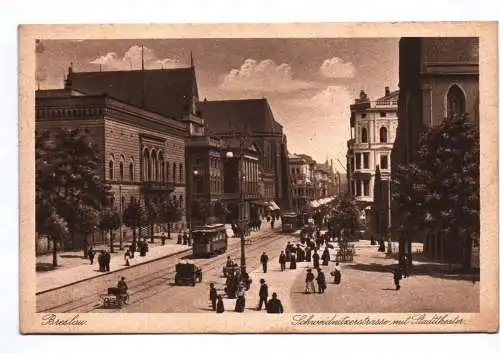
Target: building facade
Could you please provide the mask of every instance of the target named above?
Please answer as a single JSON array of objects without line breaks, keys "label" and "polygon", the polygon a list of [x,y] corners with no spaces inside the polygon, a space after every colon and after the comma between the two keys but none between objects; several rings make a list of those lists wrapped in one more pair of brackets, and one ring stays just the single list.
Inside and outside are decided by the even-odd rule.
[{"label": "building facade", "polygon": [[288,198],[289,182],[285,176],[288,160],[281,155],[287,150],[286,143],[286,138],[283,133],[283,127],[275,119],[271,109],[266,99],[244,99],[242,100],[210,101],[204,100],[197,105],[201,115],[206,123],[207,134],[227,140],[235,140],[244,135],[248,143],[255,145],[259,152],[259,173],[262,185],[262,197],[264,202],[275,202],[282,208],[287,206],[289,202]]},{"label": "building facade", "polygon": [[310,202],[315,199],[314,168],[315,162],[311,157],[304,155],[298,155],[294,154],[289,156],[288,160],[289,168],[289,173],[291,184],[292,196],[291,209],[296,212],[301,215],[309,206]]},{"label": "building facade", "polygon": [[[148,199],[161,200],[169,199],[184,210],[185,206],[185,160],[184,155],[187,125],[183,123],[117,100],[106,95],[87,95],[78,91],[65,89],[63,90],[38,91],[36,95],[36,133],[58,128],[81,129],[90,135],[93,142],[98,146],[101,162],[98,172],[111,187],[114,199],[114,206],[121,215],[133,198],[144,204]],[[185,216],[178,223],[174,224],[174,229],[181,229],[185,224]],[[130,234],[125,227],[121,228],[126,237]]]},{"label": "building facade", "polygon": [[392,147],[395,140],[398,121],[397,117],[398,91],[391,92],[387,86],[383,96],[372,101],[365,92],[361,91],[359,96],[351,106],[351,116],[350,120],[351,138],[347,144],[347,165],[349,193],[354,196],[361,209],[372,206],[374,202],[375,174],[377,165],[380,169],[382,179],[389,180],[391,168],[390,156]]},{"label": "building facade", "polygon": [[[398,107],[398,127],[397,136],[391,156],[393,172],[398,165],[408,165],[414,161],[420,135],[429,127],[437,126],[445,119],[454,114],[468,114],[473,120],[479,121],[479,39],[474,37],[464,38],[442,37],[436,38],[429,37],[425,38],[402,38],[399,43],[399,79],[400,93]],[[413,234],[399,233],[400,243],[400,249],[406,249],[410,244],[410,240],[424,241],[424,251],[429,258],[442,261],[459,262],[463,259],[465,243],[447,241],[444,235],[430,237],[423,234]],[[398,211],[398,205],[392,201],[391,216],[393,229],[399,229],[401,216]]]}]

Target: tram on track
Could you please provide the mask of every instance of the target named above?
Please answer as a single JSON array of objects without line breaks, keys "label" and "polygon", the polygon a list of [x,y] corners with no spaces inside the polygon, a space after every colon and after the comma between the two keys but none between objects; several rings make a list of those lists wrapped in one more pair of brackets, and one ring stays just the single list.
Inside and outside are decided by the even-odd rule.
[{"label": "tram on track", "polygon": [[193,244],[192,249],[193,253],[193,257],[202,258],[206,258],[225,253],[228,246],[228,242],[226,230],[226,226],[223,224],[212,224],[196,227],[192,232],[192,236]]},{"label": "tram on track", "polygon": [[282,223],[282,231],[285,232],[294,232],[297,228],[297,214],[293,212],[286,212],[288,213],[284,213],[281,215]]}]

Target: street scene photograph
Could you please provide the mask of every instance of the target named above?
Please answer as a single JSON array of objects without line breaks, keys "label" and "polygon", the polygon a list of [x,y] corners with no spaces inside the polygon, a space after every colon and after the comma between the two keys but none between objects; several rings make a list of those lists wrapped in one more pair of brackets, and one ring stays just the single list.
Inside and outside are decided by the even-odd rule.
[{"label": "street scene photograph", "polygon": [[35,228],[34,241],[36,310],[50,326],[59,313],[102,314],[125,313],[202,313],[217,316],[272,317],[294,313],[428,313],[428,319],[450,320],[459,313],[480,313],[480,227],[480,62],[478,37],[428,37],[332,38],[57,39],[36,39],[35,102],[35,199],[34,206]]}]

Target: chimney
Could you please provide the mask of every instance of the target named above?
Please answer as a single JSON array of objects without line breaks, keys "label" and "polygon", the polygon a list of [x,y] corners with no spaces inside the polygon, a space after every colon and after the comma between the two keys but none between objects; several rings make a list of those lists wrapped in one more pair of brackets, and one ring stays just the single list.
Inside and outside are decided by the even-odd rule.
[{"label": "chimney", "polygon": [[389,87],[386,86],[385,89],[385,95],[386,97],[389,96],[391,92],[390,91]]}]

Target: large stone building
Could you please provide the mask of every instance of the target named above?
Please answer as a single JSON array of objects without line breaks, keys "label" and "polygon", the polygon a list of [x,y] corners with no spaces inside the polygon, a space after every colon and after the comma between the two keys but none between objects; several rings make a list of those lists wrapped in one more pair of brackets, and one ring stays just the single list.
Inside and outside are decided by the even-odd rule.
[{"label": "large stone building", "polygon": [[[467,114],[473,119],[479,120],[479,60],[478,56],[479,38],[463,38],[443,37],[435,38],[427,37],[425,38],[401,38],[399,45],[399,81],[400,91],[398,107],[398,125],[397,136],[391,156],[392,168],[393,172],[398,165],[408,165],[414,161],[419,136],[429,127],[438,125],[445,119],[453,114]],[[431,237],[420,234],[408,234],[404,232],[399,234],[400,238],[400,249],[406,249],[410,239],[424,241],[424,248],[427,256],[433,259],[451,262],[461,262],[465,253],[464,249],[466,245],[457,241],[447,241],[443,234]],[[397,203],[392,202],[391,208],[392,230],[398,230],[400,223],[400,216]]]},{"label": "large stone building", "polygon": [[361,209],[370,207],[374,204],[375,173],[378,165],[383,179],[390,180],[390,154],[396,136],[398,91],[391,92],[387,86],[383,96],[372,101],[365,92],[361,91],[359,96],[351,106],[351,116],[350,120],[351,138],[348,142],[347,161],[348,182],[349,192],[355,199]]},{"label": "large stone building", "polygon": [[197,107],[206,123],[207,134],[229,140],[237,140],[242,136],[246,136],[247,143],[255,145],[259,152],[259,173],[262,184],[262,202],[275,202],[283,209],[288,208],[289,202],[288,194],[289,186],[286,175],[287,165],[287,157],[282,155],[287,152],[286,137],[283,133],[283,127],[275,120],[271,109],[266,99],[246,99],[242,100],[205,101],[198,103]]},{"label": "large stone building", "polygon": [[315,199],[314,170],[315,161],[310,157],[306,155],[299,155],[295,154],[288,157],[289,163],[289,174],[291,182],[292,197],[291,204],[291,209],[299,214],[303,213],[308,209],[310,202]]}]

